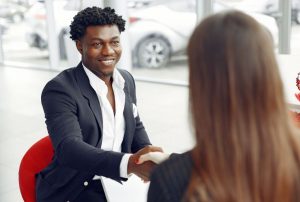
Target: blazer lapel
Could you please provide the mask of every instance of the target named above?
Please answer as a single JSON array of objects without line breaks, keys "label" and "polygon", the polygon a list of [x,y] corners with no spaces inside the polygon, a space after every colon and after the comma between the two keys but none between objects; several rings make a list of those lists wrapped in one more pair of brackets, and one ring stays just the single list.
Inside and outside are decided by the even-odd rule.
[{"label": "blazer lapel", "polygon": [[[102,113],[97,95],[96,94],[96,93],[90,85],[89,80],[85,72],[81,63],[76,67],[75,71],[76,79],[80,89],[83,96],[88,100],[90,108],[91,108],[95,116],[101,131],[103,131],[103,124]],[[132,101],[129,94],[128,90],[129,86],[127,86],[128,84],[125,79],[124,94],[125,92],[125,103],[123,115],[124,115],[125,123],[125,128],[126,126],[124,137],[122,144],[122,150],[127,152],[131,152],[131,144],[135,128],[135,119],[133,115],[133,110]],[[102,142],[100,140],[98,144]]]},{"label": "blazer lapel", "polygon": [[101,108],[99,102],[98,98],[95,91],[93,89],[90,85],[89,80],[85,72],[81,63],[76,67],[75,71],[77,82],[81,91],[81,92],[86,99],[88,100],[90,108],[91,108],[95,116],[101,131],[103,131],[103,124]]},{"label": "blazer lapel", "polygon": [[127,89],[128,87],[126,81],[125,82],[124,90],[125,96],[125,103],[123,115],[124,115],[125,123],[126,127],[123,141],[122,146],[123,151],[127,152],[131,152],[131,144],[133,136],[135,128],[135,120],[133,114],[133,108],[131,99]]}]

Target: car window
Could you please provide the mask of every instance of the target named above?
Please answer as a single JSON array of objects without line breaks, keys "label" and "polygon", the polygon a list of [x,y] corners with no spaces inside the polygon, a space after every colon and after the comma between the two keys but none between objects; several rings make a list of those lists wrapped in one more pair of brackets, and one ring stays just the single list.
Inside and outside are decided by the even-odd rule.
[{"label": "car window", "polygon": [[82,1],[74,0],[69,0],[64,7],[65,10],[74,10],[79,11],[82,6],[81,7]]},{"label": "car window", "polygon": [[218,12],[230,9],[231,9],[233,8],[227,5],[221,1],[216,1],[215,3],[214,1],[213,8],[214,12]]},{"label": "car window", "polygon": [[166,6],[172,10],[180,12],[195,12],[195,7],[196,1],[194,0],[158,0],[150,4],[150,6],[164,5]]},{"label": "car window", "polygon": [[[83,9],[87,7],[89,7],[96,6],[101,7],[103,6],[101,1],[97,0],[91,0],[87,1],[83,0],[68,0],[66,3],[65,7],[64,8],[65,10],[78,11]],[[65,0],[61,0],[59,1],[63,1]]]}]

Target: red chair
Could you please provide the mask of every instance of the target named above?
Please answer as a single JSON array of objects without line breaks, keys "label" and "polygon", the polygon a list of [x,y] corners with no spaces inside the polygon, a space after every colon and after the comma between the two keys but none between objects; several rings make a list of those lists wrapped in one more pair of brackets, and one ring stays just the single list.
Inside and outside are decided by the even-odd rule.
[{"label": "red chair", "polygon": [[299,127],[300,127],[300,113],[298,112],[291,112],[292,114],[293,120],[294,120],[296,125]]},{"label": "red chair", "polygon": [[53,157],[54,153],[54,150],[50,139],[48,135],[31,146],[22,158],[19,169],[19,185],[21,194],[24,201],[25,202],[36,202],[35,185],[35,175],[38,173],[48,165]]}]

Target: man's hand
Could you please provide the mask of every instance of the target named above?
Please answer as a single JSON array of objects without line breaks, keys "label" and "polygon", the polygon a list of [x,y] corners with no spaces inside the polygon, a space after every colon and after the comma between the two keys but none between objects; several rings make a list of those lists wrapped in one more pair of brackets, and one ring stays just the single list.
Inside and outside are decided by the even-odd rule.
[{"label": "man's hand", "polygon": [[128,174],[132,173],[135,174],[145,181],[149,181],[150,172],[151,172],[156,164],[150,161],[145,162],[142,164],[137,164],[141,155],[151,152],[163,152],[163,150],[159,147],[151,146],[147,146],[145,147],[134,154],[130,156],[128,164]]}]

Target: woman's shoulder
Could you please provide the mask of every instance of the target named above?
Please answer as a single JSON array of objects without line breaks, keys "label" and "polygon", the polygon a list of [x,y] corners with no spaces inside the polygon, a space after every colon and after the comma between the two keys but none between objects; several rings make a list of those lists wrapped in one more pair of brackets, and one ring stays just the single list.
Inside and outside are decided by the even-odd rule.
[{"label": "woman's shoulder", "polygon": [[[153,175],[157,174],[172,175],[176,175],[178,171],[179,172],[186,171],[189,173],[191,171],[193,164],[191,153],[192,152],[184,152],[186,153],[179,154],[175,154],[175,153],[170,155],[169,159],[163,162],[156,167],[153,172]],[[171,172],[168,171],[173,171]]]},{"label": "woman's shoulder", "polygon": [[192,156],[190,151],[180,154],[174,153],[170,155],[169,159],[165,161],[161,164],[160,165],[163,169],[164,167],[168,168],[172,167],[174,170],[174,166],[176,166],[178,168],[191,169],[192,167],[193,162],[192,160]]},{"label": "woman's shoulder", "polygon": [[182,154],[172,154],[169,159],[158,165],[154,170],[151,176],[151,184],[155,185],[162,188],[164,190],[161,190],[164,195],[172,201],[171,199],[174,199],[176,201],[181,198],[184,194],[189,182],[190,177],[192,172],[193,164],[192,157],[190,151]]}]

